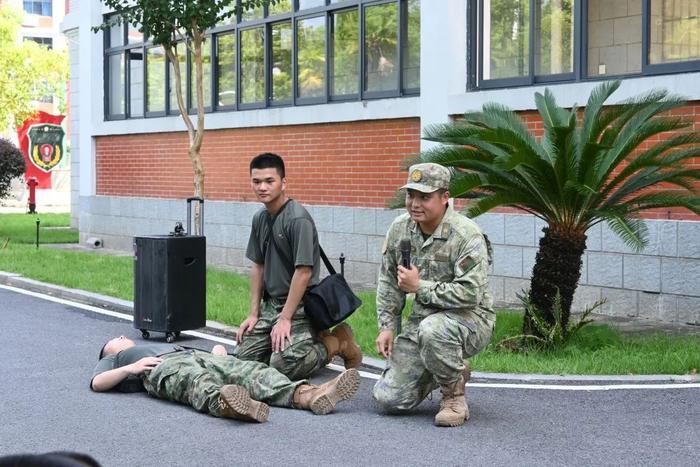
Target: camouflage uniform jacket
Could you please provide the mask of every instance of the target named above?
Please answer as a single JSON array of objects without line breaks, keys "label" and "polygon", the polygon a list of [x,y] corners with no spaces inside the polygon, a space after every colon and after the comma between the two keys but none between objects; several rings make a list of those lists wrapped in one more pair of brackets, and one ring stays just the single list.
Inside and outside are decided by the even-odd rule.
[{"label": "camouflage uniform jacket", "polygon": [[442,220],[432,235],[424,240],[421,230],[407,213],[397,216],[387,234],[383,248],[383,255],[379,274],[376,303],[379,330],[394,330],[405,303],[406,294],[398,288],[397,267],[401,262],[400,243],[402,239],[411,239],[411,264],[420,269],[420,282],[409,317],[410,322],[418,323],[430,314],[441,311],[450,313],[466,320],[481,319],[484,324],[492,326],[496,316],[491,305],[493,301],[488,289],[487,274],[491,256],[488,241],[476,223],[448,207]]}]

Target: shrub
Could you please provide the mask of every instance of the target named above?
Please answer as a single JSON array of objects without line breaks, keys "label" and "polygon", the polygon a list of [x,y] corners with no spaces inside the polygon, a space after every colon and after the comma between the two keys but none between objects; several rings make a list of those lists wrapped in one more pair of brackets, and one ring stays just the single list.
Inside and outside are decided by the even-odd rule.
[{"label": "shrub", "polygon": [[26,168],[24,158],[20,150],[12,142],[0,137],[0,200],[6,198],[9,194],[10,184],[13,179],[24,174]]}]

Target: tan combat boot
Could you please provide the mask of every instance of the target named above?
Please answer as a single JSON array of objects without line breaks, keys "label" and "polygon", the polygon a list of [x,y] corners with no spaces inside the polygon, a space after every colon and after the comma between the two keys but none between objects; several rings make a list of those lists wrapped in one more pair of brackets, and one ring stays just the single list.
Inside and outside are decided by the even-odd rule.
[{"label": "tan combat boot", "polygon": [[317,415],[324,415],[333,411],[336,404],[340,401],[349,399],[355,395],[359,387],[360,381],[360,377],[357,369],[349,369],[337,377],[319,386],[308,384],[298,386],[295,391],[293,397],[293,404],[295,408],[310,410]]},{"label": "tan combat boot", "polygon": [[362,362],[362,353],[360,348],[355,341],[352,330],[347,323],[342,323],[334,328],[332,332],[326,331],[319,333],[318,338],[324,345],[327,350],[329,363],[338,354],[344,361],[344,365],[346,369],[353,368],[358,368]]},{"label": "tan combat boot", "polygon": [[246,389],[237,385],[223,385],[220,391],[219,400],[219,415],[223,417],[241,420],[261,423],[267,421],[269,413],[269,406],[262,402],[253,400]]},{"label": "tan combat boot", "polygon": [[442,426],[453,427],[463,425],[469,418],[469,412],[465,397],[464,377],[461,375],[459,380],[453,384],[441,386],[442,398],[439,411],[435,418],[434,423],[437,426]]}]

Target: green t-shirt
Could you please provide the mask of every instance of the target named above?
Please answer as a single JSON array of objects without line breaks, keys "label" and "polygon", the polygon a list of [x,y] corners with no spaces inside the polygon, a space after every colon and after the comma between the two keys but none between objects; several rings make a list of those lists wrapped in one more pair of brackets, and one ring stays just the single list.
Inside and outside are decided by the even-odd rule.
[{"label": "green t-shirt", "polygon": [[[159,356],[183,349],[173,344],[157,344],[135,345],[116,354],[110,355],[101,359],[95,367],[91,381],[99,374],[107,371],[129,365],[143,358],[148,357]],[[143,385],[140,376],[131,375],[114,388],[123,392],[134,392],[143,390]]]},{"label": "green t-shirt", "polygon": [[[290,266],[313,266],[313,272],[308,287],[318,284],[320,271],[320,260],[318,234],[313,219],[302,205],[291,199],[274,218],[264,208],[255,214],[246,253],[247,258],[256,263],[264,265],[264,279],[265,289],[271,297],[284,298],[288,295],[294,269]],[[273,231],[277,247],[273,248],[266,244],[269,230],[270,221],[274,222]]]}]

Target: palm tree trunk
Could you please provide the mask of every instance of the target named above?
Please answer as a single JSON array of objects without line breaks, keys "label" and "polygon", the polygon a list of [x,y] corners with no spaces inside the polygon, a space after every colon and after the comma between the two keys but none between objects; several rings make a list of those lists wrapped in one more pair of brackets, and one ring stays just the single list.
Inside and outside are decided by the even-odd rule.
[{"label": "palm tree trunk", "polygon": [[[556,229],[550,226],[543,229],[544,235],[540,240],[540,244],[533,269],[531,287],[529,294],[530,301],[536,309],[540,310],[547,321],[553,323],[552,303],[558,290],[561,295],[562,303],[562,324],[565,328],[568,323],[572,300],[580,277],[581,259],[586,246],[586,235],[582,232],[571,231]],[[526,314],[524,321],[524,332],[530,334],[536,334],[536,330],[532,324],[530,317]]]}]

